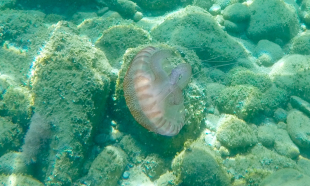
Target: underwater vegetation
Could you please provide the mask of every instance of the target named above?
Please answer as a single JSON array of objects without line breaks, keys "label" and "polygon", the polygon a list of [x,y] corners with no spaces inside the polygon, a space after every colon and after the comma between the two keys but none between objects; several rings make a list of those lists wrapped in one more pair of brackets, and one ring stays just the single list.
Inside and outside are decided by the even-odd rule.
[{"label": "underwater vegetation", "polygon": [[285,1],[279,0],[81,0],[71,1],[47,0],[8,0],[0,2],[0,176],[1,185],[94,186],[135,186],[140,185],[153,186],[198,186],[203,185],[230,186],[276,186],[307,185],[310,180],[310,23],[310,0]]}]

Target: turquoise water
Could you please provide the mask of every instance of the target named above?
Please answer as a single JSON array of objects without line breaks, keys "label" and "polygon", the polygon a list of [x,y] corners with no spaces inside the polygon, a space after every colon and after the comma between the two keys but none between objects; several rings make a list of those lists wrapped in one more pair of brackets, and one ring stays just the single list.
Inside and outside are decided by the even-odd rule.
[{"label": "turquoise water", "polygon": [[157,0],[91,0],[67,1],[5,0],[0,2],[0,176],[0,185],[9,186],[13,185],[116,186],[220,186],[224,185],[241,186],[308,186],[310,181],[310,34],[310,0],[304,0],[173,0],[169,1]]}]

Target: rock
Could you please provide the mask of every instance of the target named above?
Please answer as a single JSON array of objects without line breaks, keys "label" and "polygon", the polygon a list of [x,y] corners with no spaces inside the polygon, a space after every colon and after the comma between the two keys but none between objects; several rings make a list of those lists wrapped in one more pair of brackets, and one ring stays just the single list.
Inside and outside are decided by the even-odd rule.
[{"label": "rock", "polygon": [[[257,45],[254,51],[254,55],[259,59],[262,65],[267,66],[271,66],[277,61],[281,58],[283,57],[284,53],[282,49],[279,45],[267,40],[260,40]],[[267,60],[264,60],[266,57],[267,56],[271,59]]]},{"label": "rock", "polygon": [[290,5],[281,0],[275,0],[271,1],[267,0],[255,0],[249,7],[251,13],[251,17],[247,31],[247,34],[249,38],[255,41],[260,41],[258,40],[266,39],[271,41],[275,41],[276,39],[280,39],[286,42],[293,38],[298,33],[299,29],[299,23],[297,13],[293,6]]},{"label": "rock", "polygon": [[272,150],[270,150],[260,144],[255,145],[250,151],[243,155],[241,154],[230,158],[226,158],[223,163],[226,169],[237,179],[244,178],[248,184],[256,185],[260,185],[260,182],[267,176],[276,171],[280,169],[287,168],[291,168],[298,169],[296,162],[289,158],[284,156],[280,155]]},{"label": "rock", "polygon": [[[294,54],[309,55],[310,53],[310,31],[307,31],[299,35],[294,38],[293,38],[291,47],[290,48],[290,54]],[[309,3],[310,5],[310,0]],[[309,19],[310,21],[310,16]]]},{"label": "rock", "polygon": [[128,48],[134,48],[140,45],[149,43],[151,39],[149,33],[144,30],[140,28],[130,25],[116,25],[118,26],[113,26],[103,32],[101,37],[96,41],[95,46],[99,48],[103,51],[104,51],[112,66],[116,68],[120,68],[121,64],[120,61],[123,56],[125,52]]},{"label": "rock", "polygon": [[[194,6],[186,6],[188,7],[178,10],[178,11],[167,16],[163,22],[154,27],[151,31],[151,36],[156,40],[160,42],[167,42],[194,50],[200,58],[208,62],[216,65],[216,61],[224,61],[221,65],[227,60],[227,63],[231,63],[239,58],[247,58],[248,55],[244,47],[232,37],[225,32],[223,30],[214,19],[212,15],[208,12],[198,7]],[[209,59],[211,58],[215,59],[213,63]],[[213,45],[209,45],[210,42]]]},{"label": "rock", "polygon": [[306,101],[296,96],[291,96],[290,102],[293,107],[303,112],[303,113],[308,115],[309,117],[310,115],[310,103],[309,103]]},{"label": "rock", "polygon": [[310,55],[303,55],[295,54],[293,55],[286,55],[272,66],[272,70],[270,71],[269,75],[274,83],[280,88],[284,89],[288,92],[288,96],[293,95],[298,96],[306,101],[310,101],[310,94],[307,93],[310,91]]},{"label": "rock", "polygon": [[216,4],[214,4],[210,7],[209,11],[213,16],[217,15],[221,13],[221,9],[220,5]]},{"label": "rock", "polygon": [[102,36],[102,32],[116,25],[116,23],[120,25],[126,25],[131,24],[134,22],[131,20],[127,19],[123,19],[121,15],[118,13],[113,11],[109,11],[100,17],[94,17],[90,19],[85,19],[77,28],[81,35],[85,35],[89,37],[90,38],[92,43],[94,43]]},{"label": "rock", "polygon": [[246,24],[242,23],[235,23],[231,21],[227,20],[224,21],[225,30],[230,33],[233,34],[239,34],[245,31],[245,30],[247,26]]},{"label": "rock", "polygon": [[179,0],[173,0],[169,1],[163,0],[132,0],[135,2],[141,7],[147,10],[166,10],[175,8],[175,7],[181,3],[181,1]]},{"label": "rock", "polygon": [[[194,0],[193,3],[193,5],[201,8],[205,10],[209,11],[212,6],[214,5],[212,1],[198,0]],[[215,7],[221,6],[217,4],[216,5]],[[210,13],[212,14],[211,11]],[[221,7],[220,8],[221,10]]]},{"label": "rock", "polygon": [[0,138],[0,157],[4,154],[10,151],[18,151],[22,143],[24,134],[23,132],[23,128],[19,125],[18,124],[14,124],[9,120],[5,118],[1,117],[0,118],[0,129],[1,133]]},{"label": "rock", "polygon": [[301,10],[300,15],[303,21],[308,25],[310,25],[310,10],[309,12],[310,6],[310,0],[303,0],[301,4],[300,9]]},{"label": "rock", "polygon": [[262,109],[266,115],[272,117],[274,113],[275,109],[276,109],[282,106],[286,105],[289,100],[288,92],[285,90],[281,88],[275,87],[277,86],[273,86],[271,87],[263,93],[261,101]]},{"label": "rock", "polygon": [[309,118],[301,112],[297,110],[291,110],[288,115],[287,120],[287,130],[291,138],[297,146],[301,148],[310,149],[310,118]]},{"label": "rock", "polygon": [[129,186],[144,185],[148,186],[149,184],[150,186],[154,184],[153,183],[147,175],[143,172],[143,167],[142,169],[141,165],[137,165],[139,166],[133,166],[135,167],[131,168],[127,171],[130,176],[128,179],[124,179],[119,181],[118,183],[121,183],[118,185],[127,185]]},{"label": "rock", "polygon": [[261,182],[260,186],[291,186],[295,185],[302,186],[308,186],[310,181],[310,177],[307,176],[294,169],[286,168],[285,168],[274,173],[267,177]]},{"label": "rock", "polygon": [[255,133],[253,129],[245,122],[232,115],[226,115],[226,117],[222,119],[221,118],[221,122],[220,126],[217,131],[217,140],[224,146],[230,149],[245,149],[249,147],[254,146],[257,142],[257,138]]},{"label": "rock", "polygon": [[210,185],[227,186],[231,184],[224,170],[218,162],[216,157],[211,150],[207,148],[204,144],[196,143],[191,146],[190,150],[184,150],[174,158],[172,165],[172,169],[177,176],[182,185]]},{"label": "rock", "polygon": [[0,180],[1,184],[6,185],[11,185],[34,186],[44,186],[44,184],[37,180],[33,178],[29,175],[16,174],[12,174],[8,175],[3,174],[1,175],[0,176]]},{"label": "rock", "polygon": [[226,74],[222,71],[219,69],[213,69],[210,73],[210,77],[213,81],[221,83],[222,82],[223,82],[226,77]]},{"label": "rock", "polygon": [[136,22],[140,21],[143,17],[143,14],[140,12],[136,12],[134,15],[133,20]]},{"label": "rock", "polygon": [[287,117],[287,111],[281,108],[278,108],[274,113],[274,119],[278,122],[285,122]]},{"label": "rock", "polygon": [[124,180],[125,179],[128,179],[130,175],[131,174],[127,171],[125,171],[122,176]]},{"label": "rock", "polygon": [[[48,27],[45,23],[44,19],[46,15],[41,11],[29,10],[22,10],[16,7],[16,9],[11,9],[1,10],[0,19],[0,42],[1,46],[0,52],[0,56],[6,56],[1,58],[0,59],[0,69],[2,75],[6,75],[9,77],[14,77],[14,81],[23,86],[21,90],[27,89],[30,73],[33,65],[34,59],[38,54],[41,49],[42,45],[45,45],[49,38],[48,32]],[[7,2],[2,0],[0,3]]]},{"label": "rock", "polygon": [[86,181],[87,180],[91,180],[91,183],[98,185],[117,185],[117,182],[123,173],[124,170],[128,162],[127,157],[127,156],[124,152],[124,151],[119,148],[112,146],[108,146],[104,148],[104,149],[96,158],[92,163],[88,173]]},{"label": "rock", "polygon": [[220,111],[230,114],[234,114],[240,118],[244,119],[253,117],[260,109],[261,111],[261,101],[262,95],[261,91],[257,88],[249,85],[237,85],[235,86],[227,87],[222,90],[218,96],[216,100],[217,106],[218,106]]},{"label": "rock", "polygon": [[110,6],[112,9],[112,7],[123,16],[128,18],[133,18],[136,12],[137,12],[138,6],[133,2],[129,0],[118,0],[116,1],[117,3]]},{"label": "rock", "polygon": [[37,174],[42,175],[42,179],[46,179],[45,185],[52,184],[60,182],[71,185],[73,180],[79,179],[82,172],[81,166],[85,161],[85,156],[92,144],[95,132],[93,130],[101,123],[110,89],[110,79],[116,78],[112,72],[112,68],[103,52],[99,49],[95,48],[88,38],[81,37],[76,34],[78,31],[71,27],[69,22],[59,22],[50,28],[51,30],[50,37],[41,53],[35,59],[34,71],[30,81],[34,95],[34,104],[36,111],[45,116],[47,121],[53,121],[54,124],[53,137],[50,141],[50,145],[38,158]]},{"label": "rock", "polygon": [[172,182],[173,184],[175,179],[176,181],[176,176],[172,173],[174,172],[171,172],[167,171],[167,172],[161,175],[159,179],[156,180],[157,186],[167,186],[171,185]]},{"label": "rock", "polygon": [[[16,84],[11,84],[5,91],[2,95],[0,95],[2,98],[0,101],[0,116],[6,117],[14,123],[19,123],[19,125],[23,126],[27,126],[31,117],[32,112],[33,108],[33,100],[32,95],[28,89],[24,87],[22,87]],[[3,80],[0,75],[0,81]]]},{"label": "rock", "polygon": [[206,97],[206,98],[208,105],[215,105],[217,98],[220,93],[225,87],[226,86],[218,83],[208,83],[205,88],[207,90],[208,90]]},{"label": "rock", "polygon": [[226,82],[228,82],[228,84],[232,86],[239,85],[251,85],[258,88],[262,92],[264,92],[272,86],[272,83],[268,75],[260,73],[256,73],[252,71],[242,68],[235,68],[230,71],[229,72],[226,78]]},{"label": "rock", "polygon": [[273,147],[275,142],[275,132],[277,129],[278,128],[274,125],[263,125],[258,127],[258,141],[264,145],[266,147]]},{"label": "rock", "polygon": [[307,175],[308,176],[310,176],[310,159],[308,159],[304,157],[300,156],[298,160],[297,164],[300,168],[302,172],[303,173]]},{"label": "rock", "polygon": [[250,18],[250,12],[247,6],[240,3],[237,3],[230,5],[225,8],[223,12],[223,15],[224,19],[229,20],[236,23],[237,22],[247,22]]},{"label": "rock", "polygon": [[131,136],[129,135],[127,135],[123,137],[119,144],[120,144],[121,147],[126,153],[127,154],[130,161],[136,164],[140,164],[144,160],[146,156],[145,153],[143,153],[141,144],[137,141]]},{"label": "rock", "polygon": [[299,149],[292,141],[287,131],[282,129],[277,129],[274,134],[276,136],[275,141],[274,147],[275,149],[279,154],[293,159],[298,157],[300,153],[299,150]]},{"label": "rock", "polygon": [[144,170],[143,172],[152,180],[158,179],[163,172],[164,172],[167,167],[165,167],[165,163],[163,159],[157,155],[153,154],[146,157],[142,164],[144,168]]}]

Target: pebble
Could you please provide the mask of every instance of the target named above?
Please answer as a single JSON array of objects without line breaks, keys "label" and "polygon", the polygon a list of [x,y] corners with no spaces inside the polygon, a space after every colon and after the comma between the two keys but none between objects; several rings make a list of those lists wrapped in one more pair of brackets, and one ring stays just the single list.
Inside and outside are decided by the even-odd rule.
[{"label": "pebble", "polygon": [[124,172],[122,177],[125,179],[128,179],[130,175],[131,174],[127,171]]}]

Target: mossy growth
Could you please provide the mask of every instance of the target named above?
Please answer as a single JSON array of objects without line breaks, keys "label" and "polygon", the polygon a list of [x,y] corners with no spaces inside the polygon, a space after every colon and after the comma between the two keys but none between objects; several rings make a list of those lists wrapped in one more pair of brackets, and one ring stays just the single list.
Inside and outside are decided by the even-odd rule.
[{"label": "mossy growth", "polygon": [[222,125],[219,127],[217,135],[217,139],[226,147],[230,149],[238,149],[242,148],[244,149],[250,146],[254,146],[257,142],[257,138],[255,134],[253,129],[249,126],[248,127],[247,123],[242,120],[241,120],[234,116],[230,115],[231,116],[228,115],[225,119]]},{"label": "mossy growth", "polygon": [[310,32],[305,32],[307,33],[302,35],[294,38],[293,41],[290,52],[292,54],[296,54],[309,55],[310,53]]},{"label": "mossy growth", "polygon": [[18,151],[22,143],[23,135],[23,130],[18,124],[14,124],[5,118],[1,117],[0,118],[0,156],[1,156],[7,152],[10,151]]},{"label": "mossy growth", "polygon": [[230,185],[230,178],[223,168],[222,159],[216,154],[207,146],[202,141],[198,140],[191,144],[189,148],[182,151],[174,158],[171,166],[173,171],[176,176],[175,183],[178,185],[186,186],[197,185],[227,186]]},{"label": "mossy growth", "polygon": [[260,109],[261,111],[261,99],[262,95],[261,91],[257,88],[253,86],[245,85],[238,85],[234,86],[228,87],[222,90],[216,101],[218,106],[221,111],[230,114],[234,114],[243,119],[248,119],[256,114]]},{"label": "mossy growth", "polygon": [[113,67],[120,68],[121,64],[117,63],[117,59],[122,57],[127,49],[130,48],[134,48],[139,46],[140,45],[149,43],[151,40],[149,34],[144,30],[131,25],[118,25],[110,28],[104,31],[101,38],[99,38],[95,45],[103,51],[104,51],[110,63]]},{"label": "mossy growth", "polygon": [[32,113],[33,100],[31,95],[28,89],[23,87],[13,86],[9,86],[11,87],[8,87],[0,100],[0,116],[9,118],[14,123],[18,123],[21,125],[26,126],[28,123],[31,117]]},{"label": "mossy growth", "polygon": [[275,86],[273,86],[270,88],[265,92],[263,94],[261,101],[263,110],[268,112],[271,114],[279,107],[284,105],[288,102],[289,98],[289,95],[286,90],[279,88]]},{"label": "mossy growth", "polygon": [[271,80],[266,74],[256,73],[252,71],[243,68],[239,68],[236,70],[231,70],[228,74],[226,81],[228,84],[233,86],[238,85],[251,85],[258,88],[260,91],[264,92],[269,88],[273,85],[272,84]]}]

